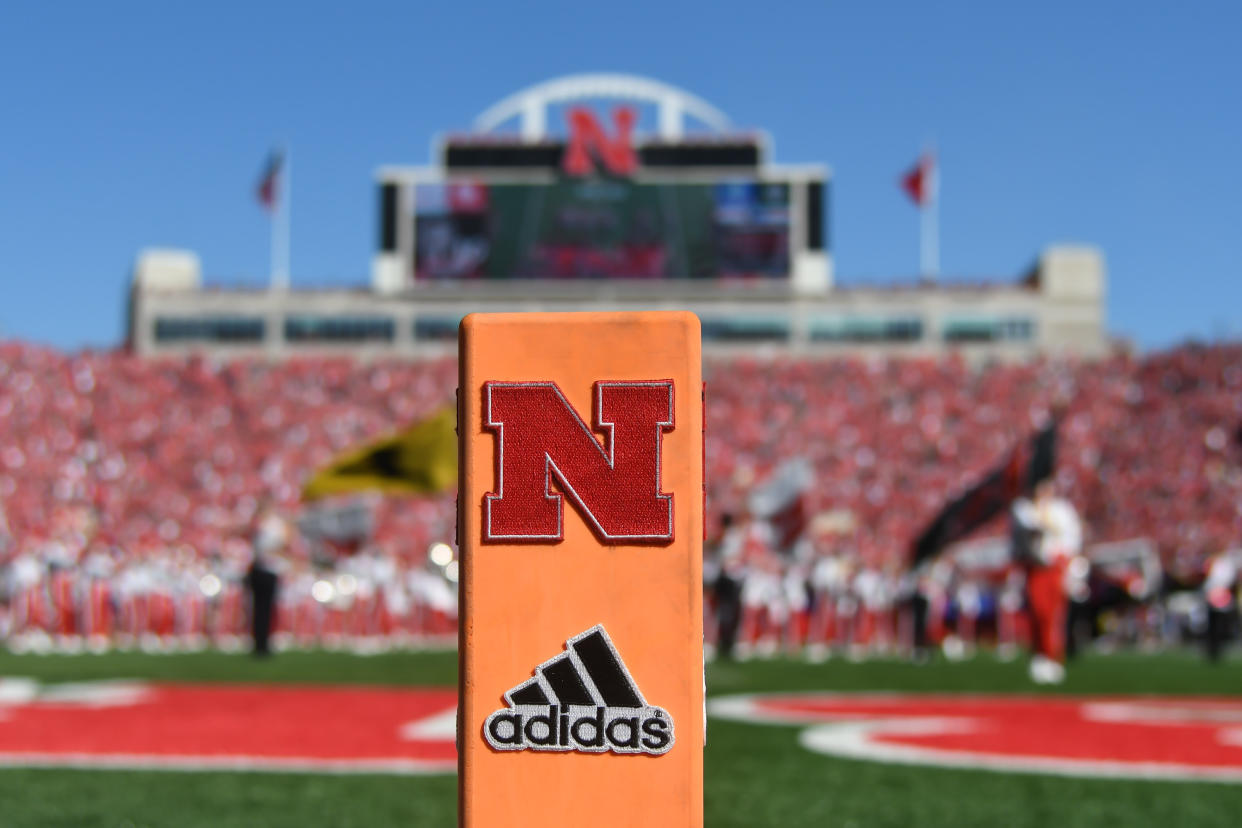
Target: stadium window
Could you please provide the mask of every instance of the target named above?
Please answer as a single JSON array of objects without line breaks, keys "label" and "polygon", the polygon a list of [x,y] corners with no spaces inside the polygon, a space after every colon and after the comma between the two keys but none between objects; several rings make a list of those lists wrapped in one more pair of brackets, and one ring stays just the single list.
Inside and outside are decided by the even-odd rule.
[{"label": "stadium window", "polygon": [[1031,319],[1024,317],[1002,317],[989,319],[985,318],[965,318],[951,319],[946,322],[943,332],[944,341],[956,342],[1028,341],[1034,337],[1034,324]]},{"label": "stadium window", "polygon": [[260,342],[264,339],[265,328],[264,319],[253,317],[160,317],[155,320],[155,340],[161,343],[194,342],[207,342],[225,344],[239,344]]},{"label": "stadium window", "polygon": [[1033,321],[1027,318],[1014,317],[1007,319],[1002,322],[1003,338],[1008,340],[1025,341],[1032,339],[1034,335],[1034,325]]},{"label": "stadium window", "polygon": [[725,342],[784,341],[788,340],[790,329],[789,321],[785,318],[765,317],[742,317],[707,319],[702,320],[702,335],[704,340]]},{"label": "stadium window", "polygon": [[416,340],[439,340],[456,339],[460,322],[462,316],[448,316],[432,317],[418,317],[414,323],[414,335]]},{"label": "stadium window", "polygon": [[330,342],[359,342],[374,341],[391,342],[394,336],[394,323],[391,318],[379,317],[292,316],[286,319],[284,326],[286,340],[295,343]]},{"label": "stadium window", "polygon": [[840,337],[843,341],[852,342],[878,342],[884,340],[885,325],[882,319],[860,318],[847,318],[839,329]]},{"label": "stadium window", "polygon": [[943,332],[943,337],[946,341],[955,342],[986,342],[995,340],[998,326],[994,320],[961,319],[956,319],[946,322]]},{"label": "stadium window", "polygon": [[809,333],[811,341],[853,343],[878,342],[911,342],[920,340],[923,335],[923,320],[916,316],[898,316],[896,317],[868,317],[820,318],[812,321]]}]

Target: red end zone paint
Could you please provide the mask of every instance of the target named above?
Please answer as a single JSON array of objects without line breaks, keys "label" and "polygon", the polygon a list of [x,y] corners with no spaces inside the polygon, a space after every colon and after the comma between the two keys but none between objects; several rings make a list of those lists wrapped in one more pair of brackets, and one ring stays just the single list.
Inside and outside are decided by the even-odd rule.
[{"label": "red end zone paint", "polygon": [[963,695],[839,694],[734,695],[709,701],[709,713],[718,717],[760,723],[810,726],[799,734],[799,742],[809,750],[830,755],[886,762],[1091,777],[1202,780],[1242,783],[1242,700],[1221,698],[1041,697]]},{"label": "red end zone paint", "polygon": [[456,694],[453,689],[410,689],[358,687],[143,684],[126,683],[134,691],[120,694],[65,693],[50,685],[33,698],[14,704],[0,703],[0,765],[145,768],[180,770],[243,770],[354,773],[453,773],[457,767],[454,737]]}]

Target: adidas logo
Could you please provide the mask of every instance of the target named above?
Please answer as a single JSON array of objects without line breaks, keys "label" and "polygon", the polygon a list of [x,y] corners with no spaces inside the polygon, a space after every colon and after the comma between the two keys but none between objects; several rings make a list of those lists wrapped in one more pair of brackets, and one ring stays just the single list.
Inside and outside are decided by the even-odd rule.
[{"label": "adidas logo", "polygon": [[659,755],[667,752],[674,744],[673,720],[665,709],[648,705],[602,625],[597,625],[566,641],[566,651],[537,666],[533,677],[502,694],[507,706],[490,714],[484,724],[484,738],[491,747],[502,752],[524,750]]}]

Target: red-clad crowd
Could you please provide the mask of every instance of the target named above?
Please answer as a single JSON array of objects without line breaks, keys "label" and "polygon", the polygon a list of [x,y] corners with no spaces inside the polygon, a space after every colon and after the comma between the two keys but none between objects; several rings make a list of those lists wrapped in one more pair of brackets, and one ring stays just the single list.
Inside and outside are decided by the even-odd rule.
[{"label": "red-clad crowd", "polygon": [[1057,486],[1082,514],[1088,543],[1139,537],[1151,537],[1174,570],[1199,568],[1206,556],[1242,542],[1242,346],[1185,347],[1140,358],[1123,355],[1095,362],[1044,361],[974,367],[961,359],[710,360],[707,366],[707,476],[712,516],[743,510],[748,491],[791,457],[806,457],[815,469],[806,511],[849,510],[856,528],[851,542],[862,561],[872,566],[904,561],[911,543],[953,493],[974,483],[1045,422],[1053,407],[1065,406],[1058,435]]},{"label": "red-clad crowd", "polygon": [[[6,343],[0,354],[0,636],[38,627],[53,635],[168,639],[228,641],[244,632],[242,584],[265,503],[293,527],[302,509],[299,491],[309,476],[341,453],[425,417],[453,399],[457,364],[452,360],[404,362],[315,358],[284,361],[143,360],[120,352],[70,354],[21,343]],[[1242,346],[1184,347],[1143,357],[1120,355],[1101,361],[973,365],[958,357],[935,359],[836,358],[709,359],[705,367],[709,524],[717,535],[722,514],[745,515],[749,494],[792,457],[807,459],[813,482],[804,494],[808,527],[830,515],[833,552],[865,571],[899,573],[912,541],[954,492],[978,479],[1045,421],[1052,406],[1065,406],[1058,437],[1057,486],[1082,514],[1087,543],[1143,537],[1154,540],[1169,571],[1190,581],[1212,554],[1242,540]],[[281,631],[310,645],[335,635],[375,638],[450,634],[455,605],[443,544],[453,538],[453,494],[377,500],[370,542],[335,574],[325,576],[308,540],[291,530],[282,550]],[[438,562],[428,564],[428,549],[439,546]]]}]

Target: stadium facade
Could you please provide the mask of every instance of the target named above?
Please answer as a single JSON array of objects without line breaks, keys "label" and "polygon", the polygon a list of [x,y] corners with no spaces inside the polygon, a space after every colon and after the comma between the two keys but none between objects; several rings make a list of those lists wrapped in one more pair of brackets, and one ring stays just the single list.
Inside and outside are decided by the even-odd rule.
[{"label": "stadium facade", "polygon": [[[976,357],[1025,358],[1041,352],[1096,358],[1109,350],[1104,313],[1106,278],[1102,254],[1088,246],[1052,246],[1042,252],[1028,272],[1009,281],[969,284],[919,280],[880,286],[837,286],[828,236],[831,172],[823,165],[777,165],[769,157],[769,139],[761,132],[733,130],[724,114],[695,95],[656,81],[626,75],[577,75],[554,80],[520,91],[482,112],[470,133],[437,139],[431,167],[381,167],[377,173],[378,231],[369,287],[325,289],[225,289],[205,286],[197,256],[186,251],[146,250],[135,263],[129,305],[129,345],[136,354],[154,356],[204,350],[215,356],[328,354],[438,356],[455,351],[457,322],[471,311],[687,309],[700,316],[708,352],[898,353],[931,356],[955,349]],[[585,107],[584,103],[614,102],[611,111]],[[567,124],[564,136],[549,128],[560,117]]]}]

